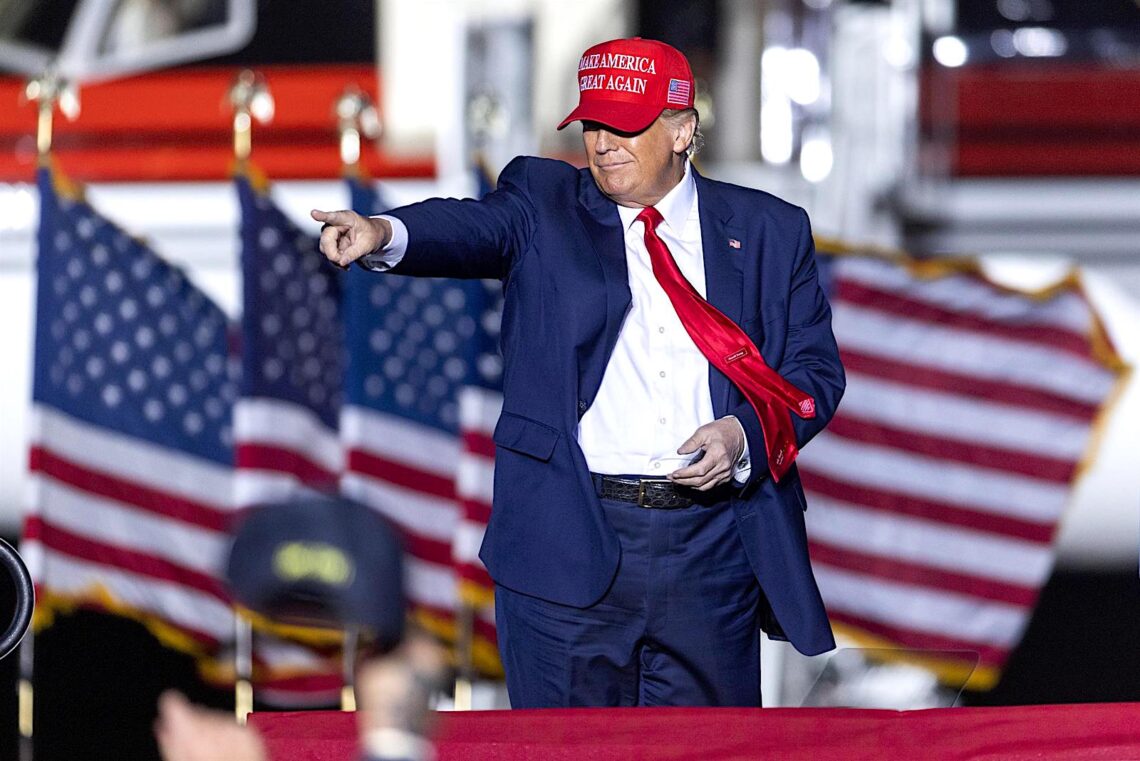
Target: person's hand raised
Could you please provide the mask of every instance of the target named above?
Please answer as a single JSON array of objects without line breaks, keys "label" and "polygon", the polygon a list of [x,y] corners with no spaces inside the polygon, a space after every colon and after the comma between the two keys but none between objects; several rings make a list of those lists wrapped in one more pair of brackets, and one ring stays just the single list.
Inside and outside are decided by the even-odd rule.
[{"label": "person's hand raised", "polygon": [[363,216],[353,211],[323,211],[314,209],[310,212],[313,219],[325,224],[320,237],[320,249],[329,261],[341,267],[346,267],[361,257],[379,250],[388,243],[392,236],[391,226],[387,221]]},{"label": "person's hand raised", "polygon": [[181,694],[173,691],[166,691],[160,696],[158,717],[154,728],[162,759],[166,761],[267,761],[268,755],[261,738],[252,727],[238,725],[232,713],[226,713],[193,705]]}]

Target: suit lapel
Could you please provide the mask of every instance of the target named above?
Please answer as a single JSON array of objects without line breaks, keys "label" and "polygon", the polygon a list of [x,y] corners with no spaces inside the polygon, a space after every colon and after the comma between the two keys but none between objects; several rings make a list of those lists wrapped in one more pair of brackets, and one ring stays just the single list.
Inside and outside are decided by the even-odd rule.
[{"label": "suit lapel", "polygon": [[[748,243],[742,227],[732,224],[733,210],[714,186],[693,169],[697,185],[706,285],[706,299],[716,308],[739,325],[742,318],[742,257]],[[710,391],[715,415],[720,417],[727,413],[731,384],[726,376],[710,364]]]},{"label": "suit lapel", "polygon": [[616,205],[602,194],[587,171],[580,174],[578,194],[578,214],[603,272],[606,294],[606,310],[602,353],[581,358],[579,388],[582,393],[592,397],[600,384],[605,367],[614,348],[619,331],[631,301],[625,253],[624,234]]},{"label": "suit lapel", "polygon": [[[600,354],[582,358],[579,389],[591,398],[599,385],[631,300],[625,256],[624,234],[615,204],[601,193],[588,172],[583,172],[579,180],[578,214],[603,272],[606,291],[605,343]],[[714,185],[693,169],[697,187],[705,272],[707,301],[739,325],[742,318],[742,257],[748,246],[742,226],[733,224],[733,210]],[[727,413],[732,385],[728,378],[710,364],[709,385],[715,414],[719,417]]]}]

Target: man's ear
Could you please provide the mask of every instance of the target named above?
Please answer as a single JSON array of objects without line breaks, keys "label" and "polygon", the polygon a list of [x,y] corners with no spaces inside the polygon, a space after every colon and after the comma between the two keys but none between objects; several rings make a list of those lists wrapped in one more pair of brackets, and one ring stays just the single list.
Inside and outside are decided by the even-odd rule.
[{"label": "man's ear", "polygon": [[675,154],[683,154],[687,152],[689,147],[693,140],[696,126],[696,118],[690,118],[685,120],[677,126],[674,132],[674,145],[673,149]]}]

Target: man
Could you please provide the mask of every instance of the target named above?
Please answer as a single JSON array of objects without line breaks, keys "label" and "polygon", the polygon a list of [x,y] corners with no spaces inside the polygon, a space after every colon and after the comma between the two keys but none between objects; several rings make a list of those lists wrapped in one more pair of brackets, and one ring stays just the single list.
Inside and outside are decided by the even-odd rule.
[{"label": "man", "polygon": [[[360,707],[357,713],[358,736],[363,761],[424,761],[436,757],[431,741],[435,716],[430,707],[430,698],[444,686],[445,653],[425,632],[413,631],[397,648],[382,656],[370,658],[361,665],[357,674],[356,689]],[[160,696],[154,732],[163,761],[267,761],[271,755],[265,739],[251,726],[236,724],[233,714],[193,705],[180,692],[166,691]]]},{"label": "man", "polygon": [[592,705],[759,705],[759,628],[788,639],[802,652],[814,655],[835,646],[808,559],[803,517],[804,496],[792,459],[833,414],[845,383],[830,325],[830,309],[818,282],[807,214],[769,194],[704,179],[688,162],[698,124],[691,71],[683,55],[658,41],[631,39],[606,42],[587,50],[579,64],[580,104],[559,127],[581,120],[587,170],[536,158],[516,158],[501,172],[498,190],[481,201],[432,199],[370,220],[350,212],[312,212],[324,224],[320,249],[331,261],[412,275],[503,279],[504,408],[496,429],[495,503],[480,555],[497,584],[495,617],[513,707]]}]

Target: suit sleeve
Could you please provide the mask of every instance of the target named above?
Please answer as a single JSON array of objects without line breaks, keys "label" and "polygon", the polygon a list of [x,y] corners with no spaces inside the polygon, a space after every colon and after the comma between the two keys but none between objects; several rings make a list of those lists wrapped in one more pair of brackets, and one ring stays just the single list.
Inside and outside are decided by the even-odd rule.
[{"label": "suit sleeve", "polygon": [[[788,297],[788,325],[783,359],[775,370],[785,379],[814,398],[816,405],[815,417],[807,421],[790,412],[798,445],[802,449],[832,418],[843,394],[846,381],[837,346],[831,327],[831,310],[818,276],[813,239],[807,214],[800,209],[800,226]],[[765,445],[758,416],[749,403],[745,401],[729,412],[743,423],[753,465],[749,485],[766,474]]]},{"label": "suit sleeve", "polygon": [[390,272],[412,276],[503,279],[527,250],[535,227],[535,212],[527,193],[529,164],[526,158],[517,158],[505,167],[500,176],[497,189],[480,200],[435,198],[385,212],[405,223],[408,233],[407,253]]}]

